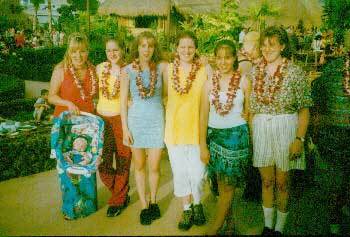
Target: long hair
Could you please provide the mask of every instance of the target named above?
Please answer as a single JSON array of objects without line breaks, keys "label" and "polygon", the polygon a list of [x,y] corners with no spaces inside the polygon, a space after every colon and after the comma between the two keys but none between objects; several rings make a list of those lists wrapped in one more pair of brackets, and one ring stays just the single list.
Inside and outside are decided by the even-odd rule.
[{"label": "long hair", "polygon": [[135,60],[135,59],[139,58],[139,53],[138,48],[141,43],[142,38],[143,39],[147,39],[148,43],[154,47],[154,51],[152,56],[151,61],[157,64],[162,60],[159,46],[158,42],[156,38],[152,33],[148,31],[143,31],[145,32],[140,33],[133,42],[132,44],[131,51],[131,60]]},{"label": "long hair", "polygon": [[68,38],[68,46],[63,59],[61,62],[66,70],[71,63],[71,61],[70,56],[73,51],[78,48],[87,50],[88,51],[89,50],[89,46],[87,38],[84,34],[76,32],[74,33],[72,33]]}]

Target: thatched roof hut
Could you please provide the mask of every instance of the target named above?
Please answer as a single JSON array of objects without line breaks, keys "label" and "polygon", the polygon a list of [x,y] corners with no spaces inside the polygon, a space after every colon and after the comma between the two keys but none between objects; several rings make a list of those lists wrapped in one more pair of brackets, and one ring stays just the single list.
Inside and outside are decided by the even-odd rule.
[{"label": "thatched roof hut", "polygon": [[115,14],[119,16],[126,17],[132,17],[148,15],[161,16],[166,16],[168,13],[170,1],[166,0],[141,0],[143,1],[137,0],[107,0],[101,4],[98,10],[99,13],[108,15],[109,14]]},{"label": "thatched roof hut", "polygon": [[215,13],[220,12],[221,0],[142,0],[142,2],[139,0],[106,0],[99,8],[99,13],[104,14],[111,14],[113,13],[119,16],[128,17],[132,17],[148,15],[161,16],[167,16],[170,7],[173,6],[180,12],[184,14],[202,14]]},{"label": "thatched roof hut", "polygon": [[[320,26],[322,22],[321,18],[322,14],[322,6],[321,1],[317,0],[286,0],[282,1],[278,0],[269,0],[268,4],[279,10],[279,16],[275,17],[267,17],[266,19],[269,24],[288,25],[297,25],[299,20],[303,20],[305,25],[311,25]],[[245,15],[249,15],[248,11],[252,8],[261,6],[261,0],[250,0],[248,1],[240,1],[239,8],[240,12]]]}]

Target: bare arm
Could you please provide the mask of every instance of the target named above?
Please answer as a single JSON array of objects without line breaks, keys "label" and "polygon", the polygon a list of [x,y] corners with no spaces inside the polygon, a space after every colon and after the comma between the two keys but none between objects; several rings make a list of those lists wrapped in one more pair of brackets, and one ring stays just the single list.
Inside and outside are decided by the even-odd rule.
[{"label": "bare arm", "polygon": [[210,81],[208,80],[207,80],[204,85],[202,89],[201,95],[200,106],[200,125],[199,123],[200,129],[199,128],[200,134],[200,145],[201,159],[203,163],[207,164],[209,161],[209,153],[206,140],[207,136],[208,121],[210,105],[209,106],[209,101],[208,97]]},{"label": "bare arm", "polygon": [[161,73],[162,71],[163,87],[163,102],[166,107],[167,102],[168,90],[168,63],[162,63],[162,69]]},{"label": "bare arm", "polygon": [[305,137],[307,130],[307,126],[308,128],[310,114],[309,112],[309,108],[303,108],[299,110],[298,115],[298,128],[296,134],[297,137]]},{"label": "bare arm", "polygon": [[128,105],[129,87],[130,81],[127,73],[124,68],[121,73],[120,93],[120,98],[121,116],[123,135],[123,142],[125,145],[129,145],[133,143],[131,135],[128,126],[127,122],[128,112]]},{"label": "bare arm", "polygon": [[[299,110],[298,115],[298,129],[297,127],[296,137],[305,137],[307,129],[309,122],[310,113],[309,112],[309,108],[303,108]],[[299,139],[295,139],[291,145],[289,150],[290,152],[290,159],[293,160],[299,158],[301,153],[303,149],[303,142],[300,140]]]},{"label": "bare arm", "polygon": [[77,113],[79,113],[79,108],[72,102],[71,101],[62,99],[59,95],[60,88],[64,78],[64,70],[63,65],[59,64],[55,68],[52,75],[50,83],[49,93],[48,100],[50,104],[64,106],[68,108],[68,110],[73,111]]}]

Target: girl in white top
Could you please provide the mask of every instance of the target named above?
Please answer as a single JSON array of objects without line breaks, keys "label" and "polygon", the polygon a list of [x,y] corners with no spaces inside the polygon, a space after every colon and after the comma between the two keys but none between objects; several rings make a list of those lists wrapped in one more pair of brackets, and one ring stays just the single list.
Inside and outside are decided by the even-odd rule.
[{"label": "girl in white top", "polygon": [[244,183],[246,170],[248,165],[249,153],[249,131],[247,123],[249,114],[249,97],[251,85],[248,79],[240,74],[237,69],[238,65],[235,45],[232,41],[224,40],[218,43],[215,49],[216,62],[217,68],[206,83],[202,90],[200,119],[201,123],[200,136],[200,143],[201,157],[202,161],[206,163],[209,177],[217,177],[219,194],[217,211],[214,224],[208,230],[208,235],[216,235],[221,227],[230,208],[233,195],[236,187],[242,187]]}]

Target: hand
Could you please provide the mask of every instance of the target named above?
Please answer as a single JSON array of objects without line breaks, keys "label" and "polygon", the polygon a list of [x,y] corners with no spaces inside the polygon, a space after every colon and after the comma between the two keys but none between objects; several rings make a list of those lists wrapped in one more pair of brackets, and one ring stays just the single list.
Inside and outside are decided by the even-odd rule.
[{"label": "hand", "polygon": [[127,146],[129,146],[133,144],[133,139],[131,134],[129,130],[130,129],[127,129],[123,130],[123,144]]},{"label": "hand", "polygon": [[73,103],[69,101],[68,105],[67,106],[69,111],[70,111],[75,115],[79,115],[80,113],[80,111],[78,107]]},{"label": "hand", "polygon": [[297,139],[295,139],[293,143],[290,145],[289,150],[289,159],[291,160],[295,160],[300,158],[301,156],[301,154],[303,150],[303,145],[302,141],[301,141]]},{"label": "hand", "polygon": [[205,147],[201,147],[200,150],[200,157],[202,162],[207,165],[209,162],[210,158],[210,154],[208,149],[207,146],[203,146]]}]

